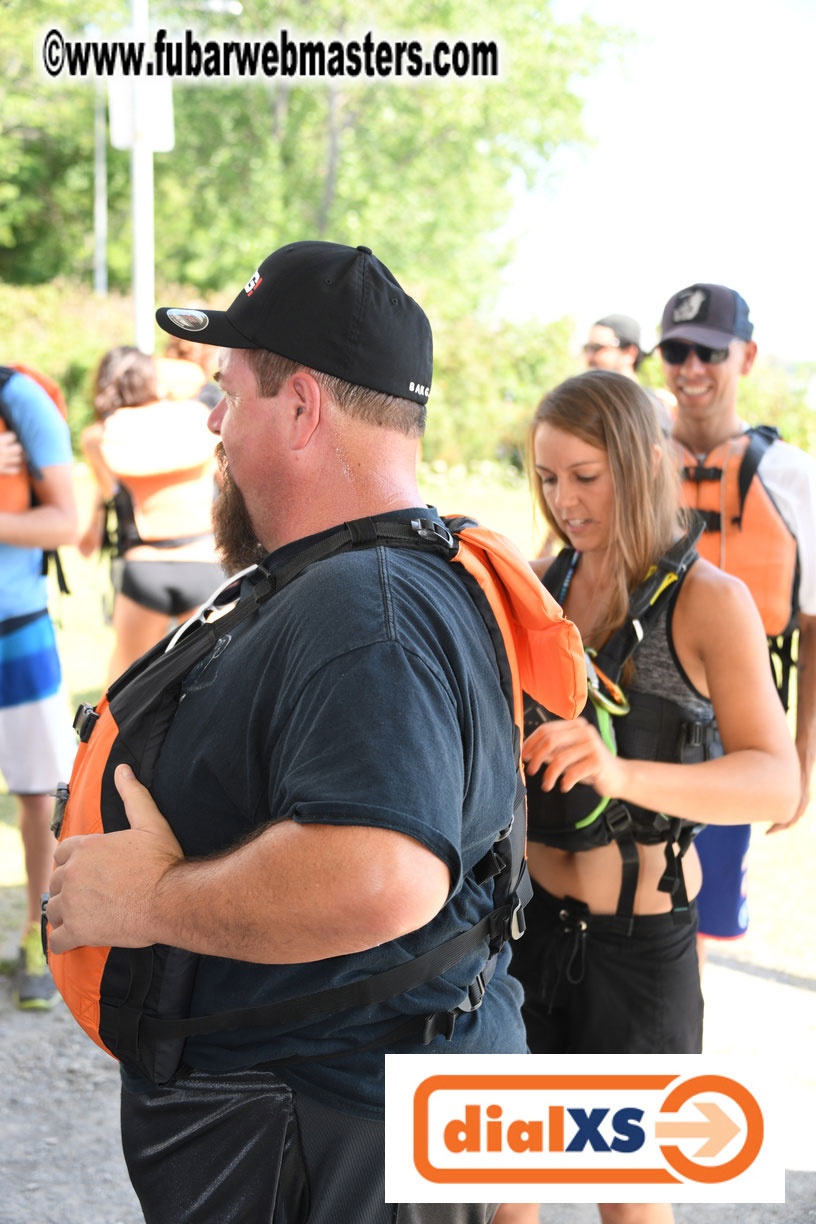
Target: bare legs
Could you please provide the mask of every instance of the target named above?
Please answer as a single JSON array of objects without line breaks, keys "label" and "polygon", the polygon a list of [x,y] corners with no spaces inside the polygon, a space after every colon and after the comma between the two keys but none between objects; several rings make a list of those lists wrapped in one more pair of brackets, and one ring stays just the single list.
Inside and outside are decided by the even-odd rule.
[{"label": "bare legs", "polygon": [[20,829],[23,846],[27,880],[27,917],[25,930],[40,920],[42,894],[47,891],[52,870],[53,858],[56,842],[50,828],[50,823],[54,801],[52,797],[46,794],[17,796],[20,820]]}]

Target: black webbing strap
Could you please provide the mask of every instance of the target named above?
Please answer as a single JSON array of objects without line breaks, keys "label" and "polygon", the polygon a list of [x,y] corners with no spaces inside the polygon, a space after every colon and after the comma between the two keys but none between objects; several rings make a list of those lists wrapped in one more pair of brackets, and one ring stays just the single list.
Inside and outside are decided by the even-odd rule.
[{"label": "black webbing strap", "polygon": [[145,1016],[142,1021],[143,1033],[161,1038],[186,1037],[260,1026],[291,1025],[350,1008],[375,1005],[407,992],[443,974],[486,939],[493,940],[512,918],[512,904],[489,913],[473,926],[423,954],[389,969],[351,983],[276,1003],[218,1013],[210,1016],[181,1019],[165,1019]]},{"label": "black webbing strap", "polygon": [[599,650],[595,662],[606,677],[618,684],[625,664],[649,633],[664,603],[674,597],[678,588],[676,582],[665,583],[667,576],[675,575],[678,580],[682,578],[696,557],[696,545],[703,528],[699,517],[694,517],[687,533],[672,546],[656,563],[655,570],[630,596],[628,618]]},{"label": "black webbing strap", "polygon": [[756,474],[760,463],[765,453],[772,444],[780,438],[780,433],[776,427],[763,425],[750,428],[747,432],[749,442],[743,456],[738,475],[739,505],[739,513],[731,522],[741,530],[744,505],[750,485]]},{"label": "black webbing strap", "polygon": [[706,467],[702,462],[691,465],[685,465],[682,470],[682,479],[695,483],[713,482],[721,480],[723,469],[718,467]]},{"label": "black webbing strap", "polygon": [[626,934],[631,935],[633,927],[634,904],[639,872],[639,856],[634,834],[634,827],[630,813],[624,804],[618,800],[612,800],[604,811],[604,819],[611,835],[618,847],[622,862],[621,871],[621,884],[616,909],[616,916],[626,923]]}]

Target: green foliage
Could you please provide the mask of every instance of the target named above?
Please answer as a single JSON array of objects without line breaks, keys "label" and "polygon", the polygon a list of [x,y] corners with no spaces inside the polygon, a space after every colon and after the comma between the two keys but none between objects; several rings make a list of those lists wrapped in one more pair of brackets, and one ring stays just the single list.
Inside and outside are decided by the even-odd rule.
[{"label": "green foliage", "polygon": [[574,323],[567,318],[544,326],[537,324],[484,323],[471,319],[433,321],[435,338],[435,369],[424,455],[428,459],[438,459],[449,463],[499,459],[522,467],[527,428],[539,399],[550,388],[574,372],[574,360],[569,350]]},{"label": "green foliage", "polygon": [[[94,295],[89,286],[76,284],[60,278],[44,284],[17,286],[0,282],[0,332],[4,342],[0,360],[23,362],[51,376],[60,384],[66,397],[69,422],[75,446],[82,428],[92,417],[91,390],[96,367],[103,354],[114,345],[133,342],[133,307],[130,297],[113,293],[103,298]],[[186,300],[190,292],[174,289],[173,300]]]},{"label": "green foliage", "polygon": [[[531,182],[557,146],[582,139],[576,78],[596,67],[609,34],[587,20],[559,26],[548,2],[494,6],[486,0],[424,0],[412,6],[404,34],[373,0],[283,0],[276,4],[244,0],[241,16],[205,14],[194,5],[151,2],[151,20],[174,36],[189,25],[203,42],[207,37],[274,37],[285,27],[291,35],[314,39],[376,37],[421,39],[427,50],[436,38],[500,40],[500,79],[348,80],[302,83],[284,79],[201,84],[181,80],[174,88],[176,149],[155,156],[157,269],[163,279],[193,284],[202,294],[243,283],[263,254],[282,242],[311,236],[373,247],[435,315],[450,317],[488,307],[507,251],[490,239],[507,215],[511,175],[519,171]],[[15,0],[0,7],[0,150],[10,182],[0,190],[0,277],[16,283],[34,283],[59,275],[90,277],[92,250],[92,84],[71,86],[39,79],[34,66],[36,34],[53,25],[79,36],[92,21],[109,37],[120,33],[129,16],[124,0]],[[128,154],[108,150],[110,284],[122,289],[130,278]]]}]

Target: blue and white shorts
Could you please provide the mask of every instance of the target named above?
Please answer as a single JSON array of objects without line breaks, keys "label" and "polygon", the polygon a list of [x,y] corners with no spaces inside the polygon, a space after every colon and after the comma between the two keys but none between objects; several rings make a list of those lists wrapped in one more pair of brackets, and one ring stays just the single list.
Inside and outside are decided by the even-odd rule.
[{"label": "blue and white shorts", "polygon": [[16,794],[46,794],[53,791],[59,781],[68,781],[76,748],[76,742],[61,681],[61,672],[54,631],[46,609],[38,612],[0,622],[0,767],[9,792]]}]

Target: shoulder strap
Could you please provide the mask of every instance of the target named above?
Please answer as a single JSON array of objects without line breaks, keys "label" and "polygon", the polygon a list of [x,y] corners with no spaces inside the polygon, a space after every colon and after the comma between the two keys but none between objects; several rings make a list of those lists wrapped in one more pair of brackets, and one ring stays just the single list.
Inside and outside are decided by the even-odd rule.
[{"label": "shoulder strap", "polygon": [[542,583],[559,604],[563,604],[566,594],[564,585],[574,566],[576,558],[576,550],[566,546],[555,557],[547,569],[541,580]]},{"label": "shoulder strap", "polygon": [[626,663],[654,626],[658,614],[665,601],[677,591],[676,583],[681,580],[697,556],[696,545],[703,528],[702,520],[697,516],[686,534],[673,545],[657,562],[645,580],[631,595],[628,618],[597,653],[597,665],[607,678],[617,683]]},{"label": "shoulder strap", "polygon": [[[480,883],[493,878],[494,908],[474,925],[421,955],[370,977],[313,994],[266,1005],[203,1017],[151,1018],[138,1009],[133,1018],[145,1035],[168,1039],[258,1025],[289,1024],[357,1006],[375,1004],[407,992],[447,971],[487,939],[488,959],[459,1006],[448,1012],[413,1018],[397,1033],[388,1033],[377,1045],[413,1036],[428,1044],[438,1033],[450,1038],[457,1015],[479,1007],[499,951],[509,937],[517,938],[524,931],[523,910],[532,895],[525,855],[526,830],[524,788],[519,766],[515,811],[509,826],[498,834],[490,852],[470,870]],[[528,630],[547,622],[560,623],[567,637],[578,632],[562,617],[553,616],[537,580],[521,554],[505,547],[504,538],[479,529],[472,520],[457,521],[457,536],[435,519],[396,522],[365,519],[348,523],[295,556],[275,573],[256,566],[248,575],[251,587],[227,614],[210,623],[198,621],[186,643],[180,630],[171,641],[180,645],[165,682],[187,673],[193,661],[220,636],[255,611],[259,604],[296,579],[310,564],[344,551],[380,545],[415,546],[440,552],[450,560],[458,557],[485,592],[490,582],[504,593],[508,606]],[[112,703],[128,685],[150,684],[150,674],[168,651],[168,643],[161,643],[113,684],[107,694]],[[481,561],[487,571],[489,556],[496,574],[491,578],[480,577],[474,559],[481,548],[485,554]],[[96,719],[94,711],[81,711],[88,729],[80,737],[88,739]],[[515,654],[516,637],[504,638],[508,654]],[[465,531],[476,530],[478,545],[470,538],[464,545]],[[146,959],[133,958],[145,973],[151,971]],[[129,1024],[119,1006],[115,1024]],[[225,584],[225,595],[236,594],[235,588]],[[138,1062],[138,1049],[135,1045],[132,1058]]]},{"label": "shoulder strap", "polygon": [[0,366],[0,418],[8,429],[13,429],[13,425],[8,408],[3,397],[3,390],[6,384],[15,372],[11,367]]},{"label": "shoulder strap", "polygon": [[738,475],[739,505],[739,511],[734,523],[741,528],[744,505],[750,485],[757,472],[760,463],[765,453],[773,443],[781,438],[779,431],[775,426],[762,425],[753,427],[746,431],[749,441],[743,456]]}]

